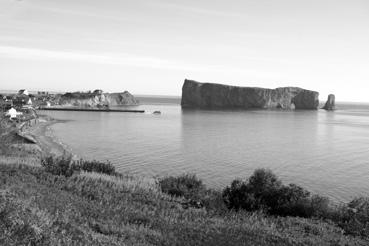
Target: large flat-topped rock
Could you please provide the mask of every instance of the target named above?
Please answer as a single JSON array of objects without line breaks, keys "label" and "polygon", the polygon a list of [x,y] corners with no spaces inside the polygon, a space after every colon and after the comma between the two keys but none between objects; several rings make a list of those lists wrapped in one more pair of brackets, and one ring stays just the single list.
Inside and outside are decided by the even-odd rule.
[{"label": "large flat-topped rock", "polygon": [[114,106],[126,105],[129,106],[134,105],[138,105],[138,100],[136,100],[134,96],[127,91],[120,93],[67,93],[59,97],[57,101],[59,105],[66,106],[72,106],[85,108],[101,106],[103,105]]},{"label": "large flat-topped rock", "polygon": [[211,83],[202,83],[195,81],[186,79],[182,89],[182,100],[181,104],[183,108],[219,109],[250,109],[254,108],[265,109],[271,109],[275,108],[286,109],[317,109],[319,105],[319,93],[314,91],[307,90],[296,87],[283,87],[272,89],[253,87],[242,87]]}]

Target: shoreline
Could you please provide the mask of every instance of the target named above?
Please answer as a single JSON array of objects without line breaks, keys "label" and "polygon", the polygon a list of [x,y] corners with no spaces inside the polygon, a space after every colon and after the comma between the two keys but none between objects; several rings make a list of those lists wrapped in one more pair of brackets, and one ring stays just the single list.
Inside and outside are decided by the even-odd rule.
[{"label": "shoreline", "polygon": [[0,156],[0,162],[4,164],[23,164],[33,166],[40,166],[43,158],[50,156],[56,157],[67,156],[71,156],[73,160],[77,160],[78,158],[68,146],[61,141],[55,136],[51,126],[58,123],[64,123],[68,121],[64,120],[58,120],[46,115],[39,115],[38,118],[18,124],[13,126],[11,130],[9,142],[6,143],[7,147],[5,151]]},{"label": "shoreline", "polygon": [[38,119],[38,123],[26,130],[27,134],[31,135],[36,141],[36,145],[39,146],[42,151],[41,153],[42,157],[47,156],[53,156],[58,157],[67,155],[71,155],[73,159],[77,158],[77,157],[68,146],[59,140],[54,134],[54,132],[51,127],[52,125],[60,123],[65,123],[68,121],[55,119],[49,116],[45,115],[40,115]]}]

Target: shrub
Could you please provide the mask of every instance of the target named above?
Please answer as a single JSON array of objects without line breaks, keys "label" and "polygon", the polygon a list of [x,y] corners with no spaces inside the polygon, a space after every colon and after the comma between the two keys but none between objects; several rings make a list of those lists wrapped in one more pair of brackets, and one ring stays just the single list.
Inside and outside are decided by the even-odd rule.
[{"label": "shrub", "polygon": [[311,205],[312,215],[318,217],[324,218],[328,216],[327,215],[331,213],[332,209],[330,206],[330,202],[328,198],[317,195],[313,195],[311,198]]},{"label": "shrub", "polygon": [[330,219],[342,228],[348,234],[365,237],[369,238],[369,198],[360,197],[362,198],[356,198],[352,200],[352,201],[345,205],[340,205],[324,217]]},{"label": "shrub", "polygon": [[247,181],[236,180],[232,182],[231,186],[226,188],[223,192],[223,199],[228,208],[237,210],[242,209],[249,211],[263,210],[269,214],[285,216],[293,216],[310,217],[321,214],[328,206],[326,198],[318,196],[311,197],[309,192],[303,188],[294,184],[284,185],[282,183],[270,170],[264,169],[257,169],[254,173]]},{"label": "shrub", "polygon": [[54,175],[62,175],[68,177],[69,177],[73,174],[74,170],[72,168],[72,157],[70,156],[64,156],[55,158],[51,156],[42,159],[41,164],[45,169],[45,171],[50,173]]},{"label": "shrub", "polygon": [[201,198],[201,203],[207,210],[212,212],[216,214],[225,214],[227,211],[228,210],[223,200],[222,193],[221,191],[210,189],[209,188]]},{"label": "shrub", "polygon": [[96,172],[105,174],[110,175],[116,175],[115,167],[109,162],[106,163],[97,161],[84,161],[86,160],[73,161],[71,156],[54,157],[50,156],[45,158],[41,161],[42,166],[44,167],[46,172],[52,173],[54,175],[62,175],[66,177],[72,176],[74,172],[84,171],[89,172]]},{"label": "shrub", "polygon": [[196,177],[196,175],[190,174],[185,174],[175,177],[171,176],[160,179],[159,182],[162,191],[165,193],[175,196],[179,197],[182,196],[188,199],[197,199],[201,197],[201,196],[205,191],[205,187],[201,180]]},{"label": "shrub", "polygon": [[262,169],[257,169],[254,173],[249,179],[247,183],[240,180],[236,180],[232,182],[231,186],[226,188],[223,192],[223,197],[226,204],[228,208],[237,210],[244,209],[249,211],[253,211],[262,209],[266,209],[271,206],[274,207],[273,203],[274,204],[278,202],[279,197],[278,193],[279,193],[282,186],[281,182],[278,179],[270,170]]},{"label": "shrub", "polygon": [[109,175],[114,175],[116,174],[115,167],[109,162],[105,162],[107,163],[97,161],[95,160],[91,161],[81,160],[83,159],[80,160],[73,163],[72,168],[77,171],[81,171],[80,170],[88,172],[94,172],[101,173]]},{"label": "shrub", "polygon": [[219,191],[212,189],[207,189],[200,179],[198,179],[195,175],[189,174],[184,174],[176,177],[170,176],[166,177],[159,180],[159,184],[162,192],[166,193],[173,196],[180,197],[184,197],[187,201],[182,204],[185,208],[191,207],[200,208],[205,207],[209,211],[215,214],[223,214],[227,212],[227,208],[224,203],[221,190]]}]

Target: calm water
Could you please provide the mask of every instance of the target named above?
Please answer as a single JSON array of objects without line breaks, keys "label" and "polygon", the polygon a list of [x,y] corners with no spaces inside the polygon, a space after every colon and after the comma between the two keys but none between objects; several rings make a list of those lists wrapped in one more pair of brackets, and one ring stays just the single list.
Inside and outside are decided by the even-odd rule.
[{"label": "calm water", "polygon": [[287,112],[262,110],[242,111],[200,111],[182,110],[179,105],[158,104],[138,106],[150,112],[160,110],[163,115],[122,113],[66,112],[44,112],[58,119],[67,119],[72,121],[53,125],[55,135],[78,155],[85,158],[103,160],[109,160],[114,163],[119,171],[128,171],[132,173],[154,176],[174,175],[186,172],[196,173],[210,187],[223,188],[234,179],[247,177],[257,168],[263,167],[272,169],[283,181],[296,183],[315,193],[328,196],[336,201],[346,201],[358,195],[369,195],[369,105],[359,105],[351,104],[339,105],[340,109],[334,112],[318,111],[303,111]]}]

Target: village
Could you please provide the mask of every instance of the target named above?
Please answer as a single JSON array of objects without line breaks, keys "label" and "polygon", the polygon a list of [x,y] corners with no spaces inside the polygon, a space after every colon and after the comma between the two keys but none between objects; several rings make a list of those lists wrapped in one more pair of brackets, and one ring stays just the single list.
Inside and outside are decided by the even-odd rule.
[{"label": "village", "polygon": [[53,100],[54,96],[53,94],[49,94],[49,92],[41,91],[37,92],[37,94],[33,94],[29,93],[29,91],[25,89],[21,89],[15,94],[0,94],[0,112],[2,116],[16,123],[19,123],[31,120],[32,119],[36,119],[37,117],[36,109],[41,106],[47,107],[51,105],[51,101]]}]

